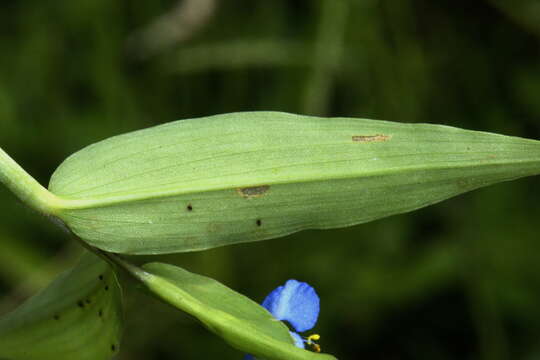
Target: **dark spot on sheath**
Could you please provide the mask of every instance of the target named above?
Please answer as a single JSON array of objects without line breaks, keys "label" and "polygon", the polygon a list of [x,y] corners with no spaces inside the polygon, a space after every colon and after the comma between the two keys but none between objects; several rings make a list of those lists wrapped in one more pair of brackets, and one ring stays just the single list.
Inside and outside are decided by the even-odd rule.
[{"label": "dark spot on sheath", "polygon": [[83,301],[78,301],[77,303],[78,307],[83,308],[85,307],[83,306],[85,306]]},{"label": "dark spot on sheath", "polygon": [[352,136],[352,141],[355,142],[381,142],[390,140],[391,136],[387,135],[380,134],[377,134],[373,135],[360,135]]},{"label": "dark spot on sheath", "polygon": [[271,187],[268,185],[262,185],[258,186],[249,187],[241,188],[237,188],[237,191],[239,195],[245,198],[254,198],[263,196],[269,189]]},{"label": "dark spot on sheath", "polygon": [[101,317],[103,316],[103,312],[101,308],[98,312],[98,316]]},{"label": "dark spot on sheath", "polygon": [[193,206],[190,204],[188,204],[187,209],[188,211],[192,211],[193,210]]},{"label": "dark spot on sheath", "polygon": [[56,314],[53,316],[54,320],[59,320],[60,318],[61,317],[57,314]]},{"label": "dark spot on sheath", "polygon": [[257,226],[261,226],[262,224],[262,223],[261,219],[257,219],[256,222]]},{"label": "dark spot on sheath", "polygon": [[104,287],[105,291],[108,291],[109,290],[109,286],[107,285]]},{"label": "dark spot on sheath", "polygon": [[111,349],[113,352],[116,351],[116,346],[117,345],[113,344],[111,345]]},{"label": "dark spot on sheath", "polygon": [[103,275],[99,275],[99,280],[103,280],[104,278],[104,276]]}]

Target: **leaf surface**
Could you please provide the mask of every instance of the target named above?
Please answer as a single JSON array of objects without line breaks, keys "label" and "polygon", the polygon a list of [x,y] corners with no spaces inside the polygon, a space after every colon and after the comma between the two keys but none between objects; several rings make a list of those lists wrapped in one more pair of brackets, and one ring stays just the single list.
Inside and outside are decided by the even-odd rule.
[{"label": "leaf surface", "polygon": [[218,115],[204,118],[179,121],[111,138],[87,147],[68,158],[55,172],[50,183],[50,190],[62,199],[55,214],[80,237],[95,247],[114,252],[134,254],[155,254],[199,250],[236,243],[276,238],[305,229],[326,229],[353,225],[420,208],[486,185],[540,173],[540,142],[532,140],[430,124],[406,124],[373,120],[342,118],[321,118],[271,112],[255,112]]},{"label": "leaf surface", "polygon": [[31,298],[15,310],[0,319],[0,359],[13,360],[106,360],[111,358],[118,352],[122,326],[122,315],[121,292],[115,276],[109,265],[92,253],[85,253],[79,264],[71,270],[61,275],[45,289]]},{"label": "leaf surface", "polygon": [[135,269],[136,275],[147,287],[151,292],[164,301],[192,315],[202,322],[208,329],[224,339],[232,346],[246,353],[253,354],[262,359],[273,360],[336,360],[333,356],[325,354],[319,354],[295,347],[288,329],[282,322],[277,320],[265,309],[260,305],[211,278],[191,273],[183,269],[172,265],[160,263],[151,263],[143,266],[144,271]]}]

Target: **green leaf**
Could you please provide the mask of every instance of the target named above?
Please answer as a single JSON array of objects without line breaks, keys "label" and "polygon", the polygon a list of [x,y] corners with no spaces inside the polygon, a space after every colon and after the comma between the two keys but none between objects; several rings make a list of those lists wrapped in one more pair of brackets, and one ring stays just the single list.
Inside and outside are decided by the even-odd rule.
[{"label": "green leaf", "polygon": [[150,291],[164,301],[192,315],[202,322],[208,329],[224,339],[232,346],[246,353],[250,353],[262,359],[273,360],[336,360],[333,356],[311,352],[296,347],[287,327],[280,321],[276,320],[266,309],[248,298],[236,292],[213,279],[192,273],[172,265],[160,263],[151,263],[143,266],[143,270],[129,265],[127,267],[132,274],[145,284]]},{"label": "green leaf", "polygon": [[349,226],[417,209],[483,186],[540,173],[540,142],[532,140],[429,124],[405,124],[373,120],[338,118],[321,118],[271,112],[229,114],[175,122],[111,138],[88,147],[69,157],[55,172],[50,183],[50,190],[59,197],[52,212],[76,234],[93,246],[112,252],[136,254],[153,254],[199,250],[235,243],[275,238],[305,229],[322,229]]},{"label": "green leaf", "polygon": [[118,352],[122,326],[122,314],[121,291],[116,278],[110,266],[94,254],[86,253],[76,267],[60,276],[49,286],[12,312],[0,319],[0,358],[12,360],[108,360]]}]

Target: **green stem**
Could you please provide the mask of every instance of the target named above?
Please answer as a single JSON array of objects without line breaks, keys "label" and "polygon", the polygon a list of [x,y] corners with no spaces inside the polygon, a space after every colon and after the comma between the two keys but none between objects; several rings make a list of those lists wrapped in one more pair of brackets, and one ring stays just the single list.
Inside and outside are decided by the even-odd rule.
[{"label": "green stem", "polygon": [[40,212],[49,215],[54,214],[58,206],[60,199],[41,185],[0,148],[0,182],[7,186],[23,203]]},{"label": "green stem", "polygon": [[102,250],[98,250],[103,257],[107,258],[109,262],[116,265],[120,267],[136,278],[139,279],[144,276],[144,271],[135,265],[128,262],[124,260],[116,254],[108,252]]},{"label": "green stem", "polygon": [[342,59],[343,49],[343,45],[346,29],[349,11],[349,0],[321,0],[320,16],[313,57],[313,70],[307,82],[306,90],[303,101],[303,112],[310,115],[324,116],[328,111],[330,94],[333,86],[336,73]]}]

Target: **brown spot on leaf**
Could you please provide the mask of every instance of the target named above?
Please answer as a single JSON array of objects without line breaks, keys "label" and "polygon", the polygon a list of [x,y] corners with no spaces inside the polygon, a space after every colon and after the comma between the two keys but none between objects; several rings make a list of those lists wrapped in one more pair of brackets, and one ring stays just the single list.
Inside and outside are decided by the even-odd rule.
[{"label": "brown spot on leaf", "polygon": [[352,141],[355,142],[382,142],[390,140],[391,136],[387,135],[380,134],[377,134],[373,135],[358,135],[352,136]]},{"label": "brown spot on leaf", "polygon": [[254,198],[263,196],[269,189],[271,187],[268,185],[262,185],[258,186],[249,187],[241,188],[237,188],[237,191],[239,195],[245,198]]}]

